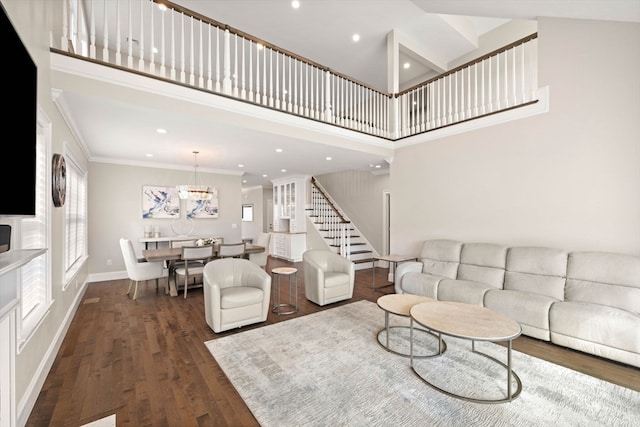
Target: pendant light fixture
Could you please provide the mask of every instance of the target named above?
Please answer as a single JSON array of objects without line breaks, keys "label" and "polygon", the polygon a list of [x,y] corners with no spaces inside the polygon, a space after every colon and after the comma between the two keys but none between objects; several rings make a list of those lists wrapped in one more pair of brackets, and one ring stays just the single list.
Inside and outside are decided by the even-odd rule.
[{"label": "pendant light fixture", "polygon": [[198,151],[193,151],[194,157],[194,185],[177,185],[178,194],[180,199],[201,200],[211,200],[213,195],[212,191],[210,186],[206,185],[197,185],[197,166],[198,168],[197,159]]}]

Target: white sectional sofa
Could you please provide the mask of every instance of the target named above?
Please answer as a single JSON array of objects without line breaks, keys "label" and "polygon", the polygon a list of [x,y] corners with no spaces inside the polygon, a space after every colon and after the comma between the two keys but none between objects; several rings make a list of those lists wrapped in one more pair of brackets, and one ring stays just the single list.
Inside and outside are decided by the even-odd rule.
[{"label": "white sectional sofa", "polygon": [[601,252],[568,252],[560,249],[540,247],[509,247],[492,243],[464,242],[452,240],[438,239],[425,241],[417,262],[405,262],[398,265],[395,274],[395,293],[407,293],[427,296],[438,300],[455,301],[479,305],[501,312],[519,322],[524,335],[634,366],[640,367],[640,256]]}]

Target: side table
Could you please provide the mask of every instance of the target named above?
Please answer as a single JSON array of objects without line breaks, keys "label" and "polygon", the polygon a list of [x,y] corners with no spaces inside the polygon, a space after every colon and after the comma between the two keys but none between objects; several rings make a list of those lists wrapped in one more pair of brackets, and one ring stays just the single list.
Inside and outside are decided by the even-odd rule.
[{"label": "side table", "polygon": [[[273,299],[272,312],[279,315],[284,315],[296,313],[298,310],[297,301],[298,297],[297,282],[297,269],[292,267],[279,267],[271,270],[273,278],[273,293],[272,291]],[[281,301],[281,284],[280,278],[284,275],[288,276],[288,285],[289,289],[288,296],[288,302],[285,303]],[[290,309],[287,311],[282,311],[288,308]]]},{"label": "side table", "polygon": [[[386,287],[391,286],[395,284],[395,271],[398,263],[409,261],[416,261],[417,257],[406,256],[400,255],[393,255],[385,255],[377,256],[373,258],[373,265],[372,290],[377,290]],[[394,277],[394,282],[389,284],[376,287],[375,284],[375,275],[376,261],[384,261],[388,262],[393,265]]]}]

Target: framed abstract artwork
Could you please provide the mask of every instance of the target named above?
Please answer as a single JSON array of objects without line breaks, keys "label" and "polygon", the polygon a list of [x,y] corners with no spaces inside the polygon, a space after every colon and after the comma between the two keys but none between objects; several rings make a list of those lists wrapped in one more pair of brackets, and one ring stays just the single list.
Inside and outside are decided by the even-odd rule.
[{"label": "framed abstract artwork", "polygon": [[211,219],[218,218],[219,213],[218,192],[216,188],[212,188],[213,195],[211,200],[186,200],[186,217],[195,219],[196,218]]},{"label": "framed abstract artwork", "polygon": [[142,215],[143,219],[179,218],[180,214],[180,201],[176,187],[165,187],[159,186],[143,185],[142,190]]}]

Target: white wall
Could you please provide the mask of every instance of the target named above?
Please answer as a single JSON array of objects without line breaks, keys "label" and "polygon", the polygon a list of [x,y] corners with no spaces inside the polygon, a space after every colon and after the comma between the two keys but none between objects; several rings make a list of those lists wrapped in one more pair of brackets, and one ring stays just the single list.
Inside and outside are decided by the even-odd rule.
[{"label": "white wall", "polygon": [[545,18],[538,22],[539,86],[550,86],[550,109],[548,113],[396,150],[391,168],[392,221],[392,253],[416,254],[424,238],[451,238],[466,241],[485,241],[511,245],[540,245],[575,250],[600,250],[640,255],[640,24],[629,23]]},{"label": "white wall", "polygon": [[358,229],[363,234],[378,253],[383,253],[383,226],[384,192],[389,190],[390,183],[389,174],[376,175],[366,171],[346,171],[318,176],[315,177]]},{"label": "white wall", "polygon": [[[89,195],[89,252],[90,256],[89,271],[93,275],[110,272],[124,272],[125,268],[118,240],[122,237],[131,239],[139,255],[144,246],[139,240],[143,237],[145,225],[158,226],[163,237],[175,235],[171,227],[173,219],[142,219],[142,185],[172,186],[193,182],[193,172],[186,171],[92,162],[90,166]],[[211,219],[194,219],[194,227],[192,235],[210,235],[224,238],[226,242],[241,242],[241,177],[236,175],[214,174],[198,171],[198,183],[210,185],[218,190],[219,208],[219,217]],[[107,265],[107,260],[111,260],[111,265]]]},{"label": "white wall", "polygon": [[[51,236],[48,249],[51,255],[50,271],[51,275],[52,305],[49,311],[30,339],[15,357],[15,400],[18,406],[17,425],[23,425],[30,413],[53,360],[66,331],[66,327],[84,291],[82,286],[68,286],[63,291],[63,263],[64,245],[63,234],[64,208],[54,208],[50,197],[50,212]],[[51,153],[62,153],[65,142],[83,167],[87,167],[87,159],[53,102],[49,71],[49,30],[54,20],[61,19],[59,12],[61,1],[42,1],[2,0],[2,5],[27,48],[38,69],[38,103],[51,122],[52,139]],[[71,282],[81,285],[87,281],[87,266],[83,265]],[[20,82],[3,82],[19,90]],[[5,138],[5,145],[17,142]],[[14,168],[20,164],[12,164]]]}]

